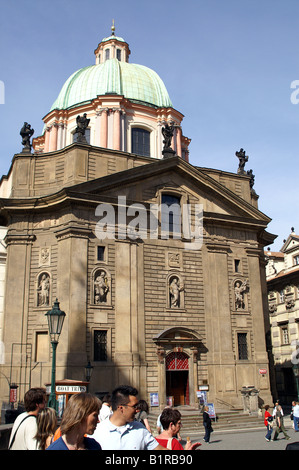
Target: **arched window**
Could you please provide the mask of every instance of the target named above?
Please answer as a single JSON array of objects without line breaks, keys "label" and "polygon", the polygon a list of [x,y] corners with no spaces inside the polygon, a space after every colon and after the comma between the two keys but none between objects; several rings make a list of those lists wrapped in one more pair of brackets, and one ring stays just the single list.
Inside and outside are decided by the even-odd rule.
[{"label": "arched window", "polygon": [[134,153],[143,156],[150,156],[150,132],[144,129],[140,128],[132,128],[132,153]]}]

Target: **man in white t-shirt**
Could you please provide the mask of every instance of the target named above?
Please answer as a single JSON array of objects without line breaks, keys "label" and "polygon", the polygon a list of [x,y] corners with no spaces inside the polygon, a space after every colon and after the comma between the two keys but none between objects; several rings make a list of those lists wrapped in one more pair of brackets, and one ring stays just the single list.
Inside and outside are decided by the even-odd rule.
[{"label": "man in white t-shirt", "polygon": [[299,402],[295,402],[295,404],[293,408],[293,412],[294,428],[295,432],[298,432],[299,430]]},{"label": "man in white t-shirt", "polygon": [[120,386],[112,392],[112,397],[111,401],[113,414],[108,418],[98,424],[96,429],[92,437],[99,442],[103,450],[167,450],[161,446],[142,423],[135,421],[135,415],[138,409],[137,389],[130,386]]},{"label": "man in white t-shirt", "polygon": [[37,431],[36,417],[41,410],[45,408],[46,400],[46,390],[42,388],[32,388],[25,393],[24,399],[25,409],[27,411],[19,415],[14,422],[13,428],[10,437],[9,446],[9,450],[37,450],[37,442],[35,438]]}]

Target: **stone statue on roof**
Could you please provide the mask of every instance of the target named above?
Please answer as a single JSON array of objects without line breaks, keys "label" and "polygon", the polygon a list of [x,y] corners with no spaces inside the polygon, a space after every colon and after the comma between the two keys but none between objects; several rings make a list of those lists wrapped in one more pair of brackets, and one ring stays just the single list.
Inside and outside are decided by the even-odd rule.
[{"label": "stone statue on roof", "polygon": [[77,142],[86,143],[87,143],[85,135],[85,132],[89,124],[90,120],[91,119],[87,119],[87,115],[85,112],[82,117],[79,114],[76,119],[77,126],[75,132],[77,135]]},{"label": "stone statue on roof", "polygon": [[240,150],[241,151],[236,151],[235,155],[238,157],[239,161],[239,165],[237,173],[243,175],[243,174],[245,175],[246,173],[244,169],[245,165],[245,164],[248,160],[249,157],[245,155],[245,152],[242,147]]},{"label": "stone statue on roof", "polygon": [[174,127],[172,124],[170,127],[168,123],[166,123],[165,127],[162,127],[162,133],[164,138],[163,142],[164,146],[163,150],[166,150],[171,148],[171,143],[174,131]]},{"label": "stone statue on roof", "polygon": [[31,125],[26,122],[24,122],[24,124],[20,131],[20,134],[22,138],[22,145],[24,146],[23,151],[24,152],[31,152],[31,148],[30,139],[34,133],[34,129],[31,128]]}]

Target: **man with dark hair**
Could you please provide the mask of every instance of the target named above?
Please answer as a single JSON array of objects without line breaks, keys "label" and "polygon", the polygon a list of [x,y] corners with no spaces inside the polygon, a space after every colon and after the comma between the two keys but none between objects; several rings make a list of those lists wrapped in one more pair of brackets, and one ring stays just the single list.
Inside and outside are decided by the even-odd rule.
[{"label": "man with dark hair", "polygon": [[116,388],[112,393],[111,402],[112,412],[116,411],[119,405],[126,405],[130,400],[130,396],[132,396],[137,397],[138,393],[138,391],[136,388],[126,385]]},{"label": "man with dark hair", "polygon": [[156,440],[143,424],[135,420],[135,415],[138,409],[137,389],[133,387],[125,385],[117,388],[112,392],[111,402],[113,414],[110,417],[99,423],[92,437],[99,442],[103,450],[165,450],[165,448],[159,445]]},{"label": "man with dark hair", "polygon": [[26,392],[24,398],[25,412],[19,415],[16,419],[11,433],[9,445],[9,450],[37,450],[37,442],[35,438],[37,431],[36,417],[41,410],[45,408],[46,400],[46,390],[42,388],[32,388]]}]

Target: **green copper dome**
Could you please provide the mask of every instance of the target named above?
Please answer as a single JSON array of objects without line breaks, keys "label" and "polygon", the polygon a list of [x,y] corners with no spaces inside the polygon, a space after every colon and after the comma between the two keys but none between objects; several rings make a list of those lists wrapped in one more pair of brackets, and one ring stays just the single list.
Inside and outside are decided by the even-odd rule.
[{"label": "green copper dome", "polygon": [[67,109],[71,107],[75,107],[95,99],[98,95],[113,94],[121,95],[130,100],[140,102],[158,107],[173,107],[165,86],[163,82],[156,72],[145,66],[123,62],[116,59],[110,59],[102,64],[89,66],[81,69],[72,74],[65,83],[51,109]]}]

